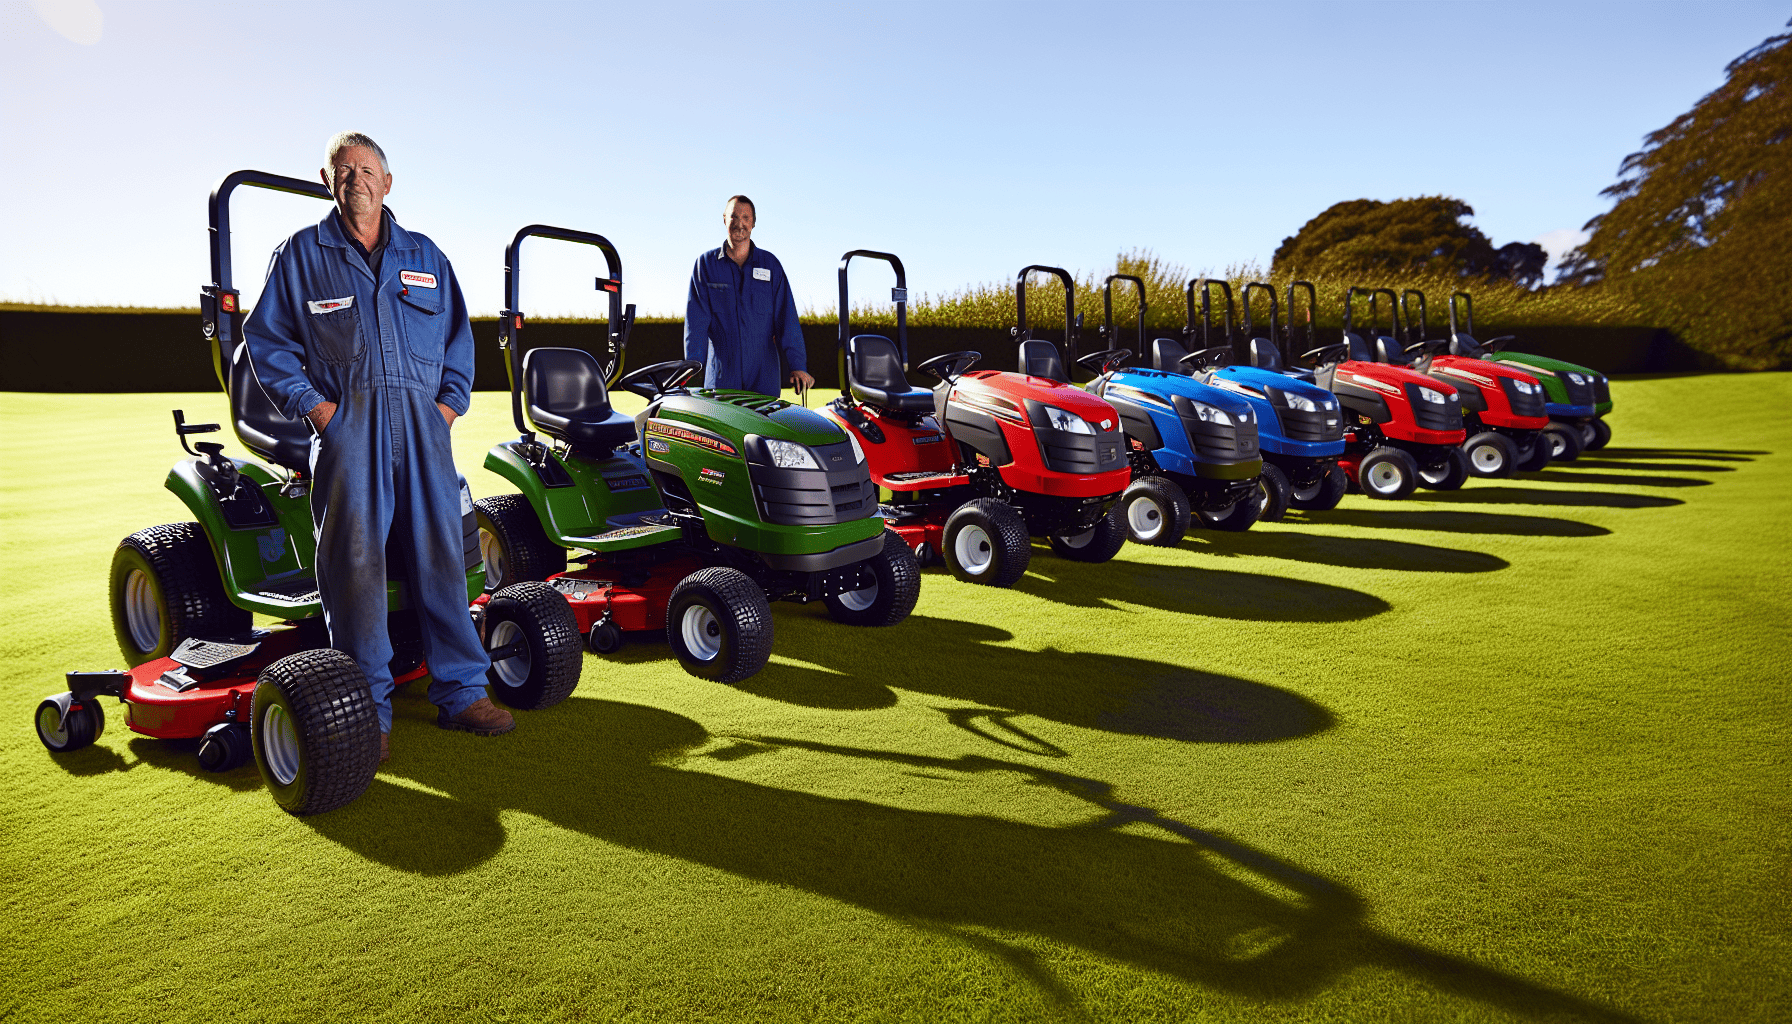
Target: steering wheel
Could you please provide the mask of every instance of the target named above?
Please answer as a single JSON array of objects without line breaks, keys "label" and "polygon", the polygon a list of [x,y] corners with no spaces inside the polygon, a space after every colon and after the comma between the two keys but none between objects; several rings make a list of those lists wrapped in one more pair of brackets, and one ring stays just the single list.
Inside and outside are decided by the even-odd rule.
[{"label": "steering wheel", "polygon": [[651,400],[683,386],[690,378],[703,369],[703,363],[693,360],[675,360],[653,364],[631,371],[618,380],[614,387],[624,388]]},{"label": "steering wheel", "polygon": [[1098,375],[1105,375],[1121,365],[1134,354],[1132,350],[1124,348],[1112,348],[1091,353],[1079,357],[1076,362]]},{"label": "steering wheel", "polygon": [[1190,352],[1178,361],[1179,365],[1188,366],[1191,373],[1208,367],[1222,365],[1217,358],[1222,354],[1231,354],[1231,345],[1213,346]]},{"label": "steering wheel", "polygon": [[1412,353],[1422,351],[1434,353],[1441,353],[1447,350],[1449,343],[1448,339],[1425,339],[1404,347],[1405,353]]},{"label": "steering wheel", "polygon": [[1493,338],[1486,342],[1482,343],[1482,348],[1489,353],[1497,353],[1503,350],[1508,342],[1516,341],[1516,336],[1510,335]]},{"label": "steering wheel", "polygon": [[1304,361],[1310,358],[1314,360],[1314,365],[1321,365],[1326,362],[1326,354],[1336,352],[1341,356],[1347,356],[1349,352],[1349,347],[1347,343],[1340,342],[1322,346],[1302,353],[1299,359]]},{"label": "steering wheel", "polygon": [[943,381],[948,381],[966,372],[980,360],[981,352],[964,350],[944,354],[927,359],[914,367],[916,371],[929,374]]}]

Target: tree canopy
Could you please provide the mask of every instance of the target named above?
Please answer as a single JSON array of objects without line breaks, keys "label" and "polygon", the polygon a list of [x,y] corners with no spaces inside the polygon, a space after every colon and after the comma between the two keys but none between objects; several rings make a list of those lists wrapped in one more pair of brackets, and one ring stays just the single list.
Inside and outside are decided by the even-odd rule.
[{"label": "tree canopy", "polygon": [[1510,280],[1528,288],[1541,282],[1548,255],[1537,243],[1510,243],[1497,249],[1479,229],[1463,220],[1475,213],[1467,203],[1451,197],[1429,196],[1383,202],[1363,198],[1337,203],[1310,220],[1294,236],[1284,239],[1272,258],[1272,272],[1314,275],[1365,272],[1403,272],[1448,273],[1460,277],[1479,276]]},{"label": "tree canopy", "polygon": [[1789,33],[1772,36],[1726,66],[1726,82],[1668,125],[1646,136],[1644,148],[1621,161],[1619,181],[1601,192],[1616,202],[1610,210],[1587,223],[1590,238],[1566,258],[1561,281],[1578,285],[1604,284],[1631,291],[1639,306],[1724,363],[1745,369],[1792,366],[1792,282],[1788,282],[1787,240],[1792,234],[1792,42]]}]

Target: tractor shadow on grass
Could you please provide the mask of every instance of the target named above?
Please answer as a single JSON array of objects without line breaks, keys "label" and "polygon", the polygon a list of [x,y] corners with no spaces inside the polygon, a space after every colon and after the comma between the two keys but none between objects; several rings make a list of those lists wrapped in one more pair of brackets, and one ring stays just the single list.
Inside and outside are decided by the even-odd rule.
[{"label": "tractor shadow on grass", "polygon": [[1343,622],[1368,618],[1389,610],[1387,602],[1368,593],[1334,585],[1269,575],[1178,565],[1140,563],[1121,558],[1097,565],[1058,558],[1047,546],[1035,546],[1028,571],[1011,589],[1031,596],[1074,607],[1111,609],[1125,603],[1166,611],[1223,619],[1272,622]]},{"label": "tractor shadow on grass", "polygon": [[[1695,463],[1667,463],[1644,461],[1624,461],[1602,458],[1603,452],[1584,454],[1573,463],[1557,463],[1556,466],[1571,466],[1576,468],[1621,471],[1727,473],[1736,472],[1736,467],[1728,465]],[[1533,474],[1522,474],[1527,477]]]},{"label": "tractor shadow on grass", "polygon": [[1673,448],[1622,448],[1608,447],[1587,453],[1586,457],[1626,459],[1691,459],[1718,462],[1753,462],[1755,457],[1773,455],[1769,450],[1740,450]]},{"label": "tractor shadow on grass", "polygon": [[1198,530],[1185,535],[1183,545],[1190,550],[1221,556],[1273,557],[1345,568],[1460,573],[1493,572],[1509,567],[1509,561],[1486,553],[1374,538],[1341,537],[1280,531],[1275,532]]},{"label": "tractor shadow on grass", "polygon": [[261,789],[263,785],[261,777],[252,760],[229,771],[220,773],[208,771],[201,767],[197,758],[199,739],[158,739],[134,734],[129,742],[129,749],[138,761],[123,767],[134,767],[138,764],[150,765],[156,768],[183,772],[197,779],[224,786],[235,792],[247,792]]},{"label": "tractor shadow on grass", "polygon": [[[1455,491],[1424,491],[1414,495],[1417,500],[1446,503],[1481,504],[1512,504],[1633,509],[1670,507],[1685,504],[1681,499],[1658,496],[1609,492],[1544,490],[1505,486],[1471,487]],[[1551,480],[1551,476],[1545,475],[1539,479]]]},{"label": "tractor shadow on grass", "polygon": [[[608,843],[717,870],[764,885],[786,887],[952,934],[1022,970],[1048,1002],[1074,1001],[1074,986],[1055,982],[1051,966],[989,934],[1022,933],[1151,972],[1268,1002],[1308,999],[1362,966],[1397,971],[1441,990],[1525,1017],[1628,1022],[1624,1014],[1508,973],[1379,933],[1367,924],[1365,900],[1349,888],[1222,835],[1121,800],[1108,783],[1018,761],[978,756],[940,757],[761,736],[711,736],[697,722],[667,711],[576,696],[500,743],[469,744],[462,757],[422,759],[397,768],[408,778],[491,816],[513,809]],[[794,777],[831,763],[845,771],[923,774],[943,785],[1006,788],[1019,782],[1085,812],[1077,825],[1043,826],[990,816],[912,810],[866,800],[828,797],[724,777],[724,764],[744,758],[791,758]],[[441,833],[406,840],[454,844],[459,836]],[[760,779],[779,774],[773,763],[758,771]]]},{"label": "tractor shadow on grass", "polygon": [[1323,512],[1290,512],[1285,522],[1293,524],[1412,530],[1507,536],[1592,537],[1609,535],[1611,530],[1597,525],[1550,517],[1468,511],[1390,509],[1386,510],[1335,509]]},{"label": "tractor shadow on grass", "polygon": [[[1019,729],[1007,720],[1016,713],[1077,727],[1196,743],[1263,743],[1308,736],[1330,728],[1335,720],[1325,708],[1291,691],[1245,679],[1144,659],[1084,652],[1030,651],[1004,646],[1014,635],[996,626],[915,615],[895,627],[854,631],[851,643],[841,643],[840,626],[819,615],[781,615],[777,623],[779,645],[800,652],[820,670],[773,662],[735,688],[765,698],[811,707],[867,709],[896,703],[891,687],[977,704],[984,708],[940,710],[957,726],[1005,747],[1053,756],[1054,746]],[[926,649],[951,657],[916,659],[916,652]]]},{"label": "tractor shadow on grass", "polygon": [[[1584,484],[1603,486],[1617,485],[1662,488],[1677,488],[1709,486],[1713,481],[1692,477],[1649,475],[1617,475],[1605,473],[1566,472],[1551,466],[1547,471],[1531,473],[1519,473],[1510,478],[1515,481]],[[1603,469],[1608,467],[1576,461],[1573,465],[1580,468]]]},{"label": "tractor shadow on grass", "polygon": [[[363,794],[347,806],[328,813],[298,819],[321,836],[366,858],[402,871],[427,876],[453,875],[477,867],[501,851],[508,834],[494,809],[388,781],[387,765]],[[440,749],[413,753],[413,759],[439,761],[451,772],[459,757],[445,757]]]}]

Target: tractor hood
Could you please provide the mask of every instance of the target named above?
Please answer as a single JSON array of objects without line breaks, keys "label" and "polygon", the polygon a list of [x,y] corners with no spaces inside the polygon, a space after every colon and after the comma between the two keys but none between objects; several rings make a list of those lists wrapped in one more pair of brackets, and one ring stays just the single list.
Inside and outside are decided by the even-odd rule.
[{"label": "tractor hood", "polygon": [[682,394],[669,395],[658,403],[654,415],[661,418],[694,423],[730,435],[738,442],[749,433],[813,446],[843,443],[846,439],[841,428],[819,413],[779,399],[752,392],[704,389]]}]

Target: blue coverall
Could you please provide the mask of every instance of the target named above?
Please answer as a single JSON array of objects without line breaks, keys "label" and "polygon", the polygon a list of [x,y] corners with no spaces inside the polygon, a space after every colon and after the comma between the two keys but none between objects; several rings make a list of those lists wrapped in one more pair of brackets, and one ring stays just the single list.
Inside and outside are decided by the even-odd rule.
[{"label": "blue coverall", "polygon": [[806,370],[806,355],[795,300],[780,262],[773,255],[754,244],[744,265],[738,267],[721,246],[698,257],[691,280],[685,322],[685,357],[705,363],[705,387],[746,390],[776,397],[780,392],[778,350],[792,371]]},{"label": "blue coverall", "polygon": [[402,558],[410,604],[417,612],[432,681],[427,696],[452,717],[483,697],[489,661],[468,613],[462,529],[462,490],[450,449],[450,431],[436,403],[463,414],[469,406],[474,343],[465,303],[448,260],[427,237],[402,229],[385,210],[387,240],[377,278],[333,210],[323,220],[294,234],[274,251],[264,291],[244,325],[244,336],[264,391],[287,416],[298,419],[326,399],[338,408],[311,446],[311,507],[317,541],[316,578],[332,646],[355,659],[371,686],[382,732],[390,732],[392,718],[386,558],[389,537]]}]

